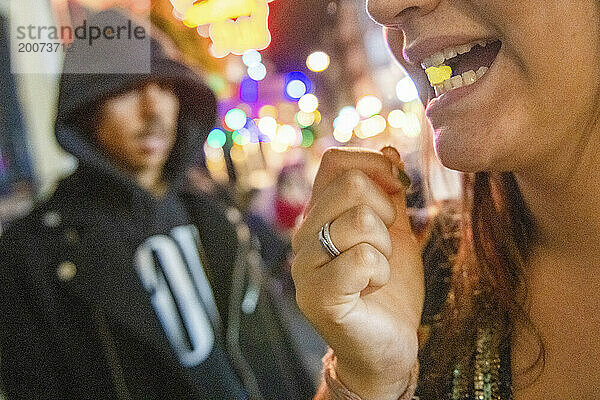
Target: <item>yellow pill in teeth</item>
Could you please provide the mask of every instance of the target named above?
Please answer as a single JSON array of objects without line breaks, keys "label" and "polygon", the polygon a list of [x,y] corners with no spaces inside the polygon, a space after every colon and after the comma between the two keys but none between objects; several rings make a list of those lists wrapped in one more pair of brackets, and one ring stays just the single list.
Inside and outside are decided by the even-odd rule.
[{"label": "yellow pill in teeth", "polygon": [[432,87],[439,84],[452,77],[452,70],[450,66],[443,65],[438,67],[428,67],[425,71]]}]

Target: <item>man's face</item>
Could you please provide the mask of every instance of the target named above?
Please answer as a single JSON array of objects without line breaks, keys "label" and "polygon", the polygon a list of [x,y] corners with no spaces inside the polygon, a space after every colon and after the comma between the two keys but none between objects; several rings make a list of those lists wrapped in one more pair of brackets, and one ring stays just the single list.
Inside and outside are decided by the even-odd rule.
[{"label": "man's face", "polygon": [[151,81],[120,95],[109,99],[102,104],[96,131],[96,141],[111,161],[127,171],[135,173],[144,171],[162,169],[175,143],[179,110],[179,101],[173,90],[172,83]]}]

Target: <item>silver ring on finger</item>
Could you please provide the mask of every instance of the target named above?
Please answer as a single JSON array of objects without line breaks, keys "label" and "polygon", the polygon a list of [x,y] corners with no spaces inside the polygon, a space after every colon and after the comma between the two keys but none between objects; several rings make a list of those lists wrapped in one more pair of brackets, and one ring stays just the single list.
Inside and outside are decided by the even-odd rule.
[{"label": "silver ring on finger", "polygon": [[325,250],[329,253],[332,258],[338,257],[341,253],[334,244],[331,238],[330,231],[330,223],[326,223],[321,229],[319,233],[319,240]]}]

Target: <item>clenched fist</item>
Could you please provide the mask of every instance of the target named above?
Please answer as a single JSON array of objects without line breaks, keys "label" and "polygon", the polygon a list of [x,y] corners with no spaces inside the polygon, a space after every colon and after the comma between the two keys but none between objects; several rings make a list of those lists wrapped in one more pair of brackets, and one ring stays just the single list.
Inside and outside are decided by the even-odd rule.
[{"label": "clenched fist", "polygon": [[[295,256],[292,268],[299,307],[335,352],[338,360],[336,371],[339,378],[350,390],[365,399],[397,399],[406,388],[411,370],[417,361],[418,343],[417,338],[424,298],[424,285],[420,246],[411,230],[405,206],[405,189],[403,175],[403,164],[397,151],[389,147],[379,152],[355,149],[330,149],[325,154],[315,180],[312,196],[305,219],[292,241]],[[326,223],[330,223],[330,239],[341,254],[333,258],[319,240],[319,232]]]}]

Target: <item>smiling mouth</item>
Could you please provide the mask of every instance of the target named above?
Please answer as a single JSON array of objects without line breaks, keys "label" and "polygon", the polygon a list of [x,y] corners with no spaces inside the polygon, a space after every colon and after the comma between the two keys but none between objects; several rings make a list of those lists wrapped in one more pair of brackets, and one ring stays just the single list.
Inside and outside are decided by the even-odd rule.
[{"label": "smiling mouth", "polygon": [[423,60],[421,64],[427,75],[430,84],[434,89],[436,97],[458,88],[470,85],[485,75],[490,67],[493,63],[502,45],[501,41],[495,40],[493,41],[480,41],[445,49],[430,56]]}]

